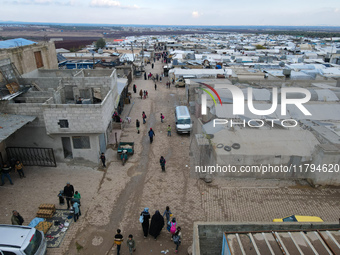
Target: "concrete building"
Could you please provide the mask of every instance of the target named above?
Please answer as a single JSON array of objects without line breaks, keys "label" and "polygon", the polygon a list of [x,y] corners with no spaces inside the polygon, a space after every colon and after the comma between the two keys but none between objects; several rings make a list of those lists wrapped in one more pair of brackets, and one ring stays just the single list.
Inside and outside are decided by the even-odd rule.
[{"label": "concrete building", "polygon": [[[37,70],[19,79],[19,84],[36,84],[40,91],[30,86],[27,92],[10,100],[1,101],[2,112],[7,114],[24,115],[32,116],[36,117],[34,121],[7,137],[6,142],[6,147],[31,147],[52,148],[54,152],[56,161],[63,161],[71,159],[86,160],[92,162],[97,163],[99,158],[100,152],[105,152],[112,127],[112,115],[118,105],[119,101],[116,70],[83,70],[77,71],[61,70]],[[82,98],[82,104],[77,103],[78,98]]]},{"label": "concrete building", "polygon": [[[50,42],[37,44],[33,42],[25,40],[28,45],[2,49],[0,53],[0,73],[2,74],[0,82],[0,106],[1,110],[0,121],[0,150],[2,162],[16,158],[21,159],[25,165],[35,164],[46,165],[54,165],[60,161],[80,160],[98,163],[100,153],[106,151],[106,145],[108,144],[113,126],[112,116],[115,111],[123,108],[127,90],[128,81],[125,77],[125,70],[121,69],[119,75],[117,69],[107,70],[60,70],[56,69],[58,65],[54,44]],[[131,73],[131,68],[127,68],[126,72]]]},{"label": "concrete building", "polygon": [[[19,39],[11,44],[7,44],[1,47],[6,41],[0,43],[0,62],[5,60],[10,63],[13,63],[17,70],[20,75],[28,73],[33,71],[37,69],[58,69],[58,64],[54,42],[44,42],[38,43],[34,42],[19,38]],[[2,83],[4,78],[0,72],[0,83]]]}]

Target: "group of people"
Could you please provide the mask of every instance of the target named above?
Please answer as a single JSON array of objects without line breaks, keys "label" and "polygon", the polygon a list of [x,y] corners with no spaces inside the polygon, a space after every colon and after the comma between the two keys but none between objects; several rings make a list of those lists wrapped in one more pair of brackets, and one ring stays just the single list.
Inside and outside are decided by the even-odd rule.
[{"label": "group of people", "polygon": [[[124,239],[120,229],[117,229],[117,232],[114,238],[114,245],[116,246],[117,250],[117,255],[121,254],[120,253],[121,245],[123,243]],[[131,233],[128,237],[127,244],[129,251],[130,255],[134,254],[133,253],[136,249],[136,244],[132,234]]]},{"label": "group of people", "polygon": [[144,79],[147,80],[153,80],[155,82],[162,82],[162,80],[164,76],[163,72],[161,75],[157,74],[153,75],[150,71],[147,75],[145,71],[144,75]]},{"label": "group of people", "polygon": [[148,96],[148,91],[146,90],[143,91],[142,88],[139,93],[139,94],[142,100],[144,96],[144,98],[145,100]]},{"label": "group of people", "polygon": [[[81,217],[80,205],[81,205],[80,201],[81,197],[80,193],[78,191],[74,191],[74,189],[73,185],[70,184],[70,182],[68,182],[62,191],[61,189],[58,195],[59,199],[59,203],[60,205],[64,205],[65,201],[63,200],[66,199],[67,203],[67,207],[68,211],[70,208],[73,213],[74,218],[74,222],[76,222],[79,218],[80,215]],[[72,209],[71,207],[72,205]]]},{"label": "group of people", "polygon": [[[5,183],[5,177],[8,179],[11,185],[15,185],[14,184],[11,178],[10,173],[12,170],[12,168],[10,164],[6,163],[5,162],[1,168],[0,167],[1,175],[1,181],[2,181],[1,185],[2,187]],[[17,172],[18,172],[20,179],[22,178],[26,178],[25,174],[24,173],[24,167],[22,163],[20,160],[16,160],[14,166],[14,171]]]},{"label": "group of people", "polygon": [[[160,210],[156,210],[154,215],[151,218],[149,211],[149,208],[144,208],[140,215],[140,219],[139,220],[142,226],[144,237],[145,238],[147,238],[148,234],[149,234],[154,237],[155,241],[160,234],[165,224],[164,219],[164,215],[166,218],[167,227],[168,233],[169,231],[171,235],[171,239],[176,245],[176,253],[178,252],[178,248],[181,243],[182,236],[181,231],[181,227],[177,226],[176,217],[171,219],[172,215],[169,206],[167,206],[162,216],[159,211]],[[151,219],[151,224],[149,223],[150,217]]]}]

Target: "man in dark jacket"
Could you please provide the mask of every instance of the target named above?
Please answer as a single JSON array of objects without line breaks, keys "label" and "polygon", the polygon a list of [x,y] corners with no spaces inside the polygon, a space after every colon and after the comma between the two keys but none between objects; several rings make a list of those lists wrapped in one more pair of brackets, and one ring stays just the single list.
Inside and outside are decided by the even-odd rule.
[{"label": "man in dark jacket", "polygon": [[150,138],[150,143],[154,142],[153,141],[153,138],[155,135],[154,131],[152,129],[151,127],[148,133],[148,134]]},{"label": "man in dark jacket", "polygon": [[13,212],[13,214],[11,218],[11,221],[12,225],[22,225],[22,224],[24,221],[23,217],[15,210],[13,210],[12,214]]},{"label": "man in dark jacket", "polygon": [[160,164],[163,172],[164,170],[165,172],[165,167],[166,161],[164,157],[162,155],[160,159]]},{"label": "man in dark jacket", "polygon": [[69,182],[67,182],[67,184],[64,188],[64,195],[67,201],[67,209],[71,208],[70,207],[70,202],[73,197],[74,193],[74,188],[72,184],[71,186]]},{"label": "man in dark jacket", "polygon": [[1,179],[2,183],[1,186],[5,185],[4,184],[4,179],[5,177],[9,180],[11,185],[13,185],[13,183],[10,176],[11,167],[7,164],[5,163],[3,167],[2,168],[1,175]]}]

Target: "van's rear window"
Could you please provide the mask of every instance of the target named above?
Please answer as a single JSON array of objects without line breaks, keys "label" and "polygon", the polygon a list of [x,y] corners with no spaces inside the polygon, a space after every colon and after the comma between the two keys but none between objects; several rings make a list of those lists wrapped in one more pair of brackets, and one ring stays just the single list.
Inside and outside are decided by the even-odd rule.
[{"label": "van's rear window", "polygon": [[42,235],[40,231],[36,231],[34,235],[34,236],[25,250],[24,249],[25,254],[30,255],[34,255],[37,251],[38,250],[40,245],[41,245],[42,239]]}]

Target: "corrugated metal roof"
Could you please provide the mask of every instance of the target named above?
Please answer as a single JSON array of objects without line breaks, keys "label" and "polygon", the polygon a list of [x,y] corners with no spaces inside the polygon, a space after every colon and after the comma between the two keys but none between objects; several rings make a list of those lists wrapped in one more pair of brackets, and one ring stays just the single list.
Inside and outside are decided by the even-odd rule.
[{"label": "corrugated metal roof", "polygon": [[[295,230],[290,231],[252,232],[247,233],[241,232],[230,233],[226,232],[224,237],[226,241],[226,246],[227,252],[224,254],[235,254],[233,255],[242,254],[295,254],[339,254],[340,250],[339,245],[339,231],[335,230],[331,231],[327,230],[311,230],[307,231]],[[229,249],[231,253],[227,253]]]},{"label": "corrugated metal roof", "polygon": [[17,115],[0,113],[0,142],[1,142],[7,138],[14,133],[14,132],[22,127],[28,123],[33,121],[36,117],[34,116]]},{"label": "corrugated metal roof", "polygon": [[2,41],[0,41],[0,49],[11,48],[19,47],[34,44],[38,43],[33,41],[32,41],[22,38],[15,38],[17,39],[13,39]]}]

